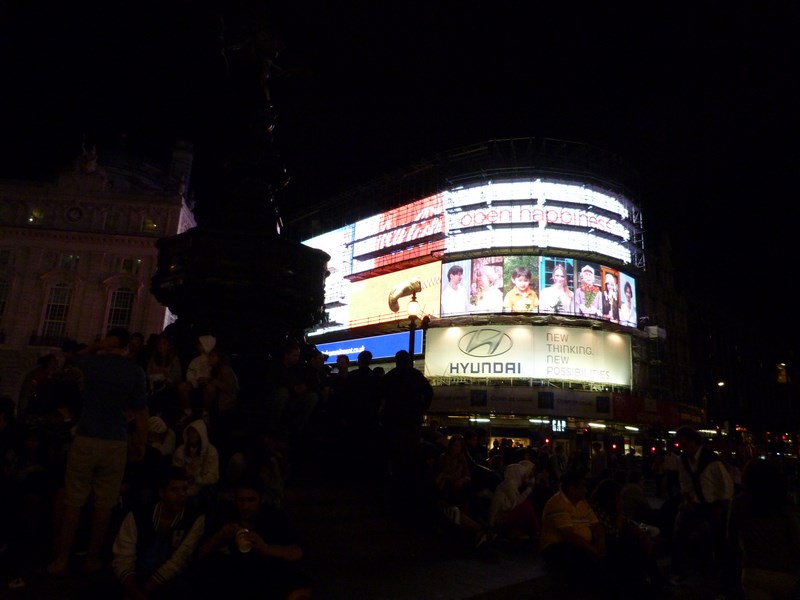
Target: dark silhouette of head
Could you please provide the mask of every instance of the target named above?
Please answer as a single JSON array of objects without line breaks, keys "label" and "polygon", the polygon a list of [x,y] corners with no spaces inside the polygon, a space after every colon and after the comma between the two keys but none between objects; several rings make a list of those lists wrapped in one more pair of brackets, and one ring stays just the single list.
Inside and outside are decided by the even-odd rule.
[{"label": "dark silhouette of head", "polygon": [[407,350],[401,350],[396,353],[395,358],[395,362],[397,367],[403,367],[411,365],[411,359]]}]

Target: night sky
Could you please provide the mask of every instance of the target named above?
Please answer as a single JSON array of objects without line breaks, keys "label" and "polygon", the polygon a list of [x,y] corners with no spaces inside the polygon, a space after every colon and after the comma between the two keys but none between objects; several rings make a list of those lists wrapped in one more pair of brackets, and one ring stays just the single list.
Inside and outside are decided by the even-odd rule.
[{"label": "night sky", "polygon": [[[0,176],[21,178],[53,172],[78,154],[84,135],[101,149],[125,133],[131,150],[164,161],[175,139],[196,141],[199,165],[224,82],[225,62],[218,50],[218,36],[231,40],[238,30],[237,14],[263,14],[283,39],[269,87],[278,116],[275,141],[292,181],[277,199],[286,218],[342,191],[459,146],[511,137],[544,137],[587,143],[617,154],[640,174],[635,200],[642,206],[650,248],[664,231],[670,235],[679,271],[677,284],[739,303],[745,312],[769,312],[792,303],[780,300],[798,255],[794,247],[797,193],[790,181],[796,155],[798,24],[797,3],[680,2],[663,5],[649,3],[517,2],[327,2],[308,0],[274,3],[271,12],[252,13],[255,3],[176,0],[101,3],[7,0],[1,4],[3,129]],[[225,30],[219,28],[219,13],[225,12]]]}]

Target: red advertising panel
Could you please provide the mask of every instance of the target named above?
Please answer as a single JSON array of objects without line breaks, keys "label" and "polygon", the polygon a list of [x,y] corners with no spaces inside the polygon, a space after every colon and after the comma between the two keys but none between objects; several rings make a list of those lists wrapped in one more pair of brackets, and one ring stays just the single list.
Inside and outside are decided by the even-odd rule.
[{"label": "red advertising panel", "polygon": [[634,423],[659,424],[671,428],[677,428],[680,424],[678,404],[674,402],[624,394],[613,394],[613,412],[615,420]]},{"label": "red advertising panel", "polygon": [[433,253],[443,252],[445,232],[443,204],[444,195],[440,193],[360,221],[355,224],[355,237],[353,247],[353,275],[405,261],[417,261],[432,260]]}]

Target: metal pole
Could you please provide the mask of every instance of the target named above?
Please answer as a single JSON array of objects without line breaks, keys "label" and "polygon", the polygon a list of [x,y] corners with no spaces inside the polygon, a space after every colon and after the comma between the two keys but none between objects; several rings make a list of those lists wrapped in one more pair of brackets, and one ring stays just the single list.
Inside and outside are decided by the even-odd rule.
[{"label": "metal pole", "polygon": [[413,360],[415,351],[415,338],[416,320],[416,316],[410,316],[409,320],[410,322],[409,329],[409,333],[408,352],[410,357],[413,364]]}]

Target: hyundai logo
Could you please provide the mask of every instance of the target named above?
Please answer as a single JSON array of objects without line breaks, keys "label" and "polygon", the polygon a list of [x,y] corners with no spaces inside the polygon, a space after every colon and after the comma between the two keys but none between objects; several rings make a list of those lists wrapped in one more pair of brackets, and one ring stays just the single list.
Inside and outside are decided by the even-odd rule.
[{"label": "hyundai logo", "polygon": [[461,337],[458,343],[458,348],[464,353],[472,357],[481,358],[497,357],[509,351],[513,346],[513,341],[508,335],[498,330],[490,329],[481,329],[467,333]]}]

